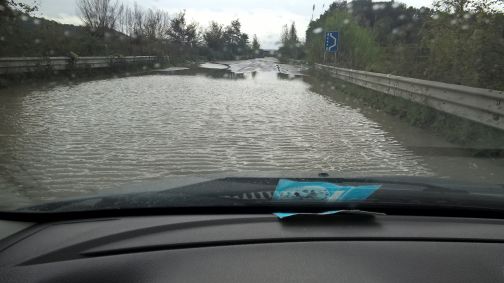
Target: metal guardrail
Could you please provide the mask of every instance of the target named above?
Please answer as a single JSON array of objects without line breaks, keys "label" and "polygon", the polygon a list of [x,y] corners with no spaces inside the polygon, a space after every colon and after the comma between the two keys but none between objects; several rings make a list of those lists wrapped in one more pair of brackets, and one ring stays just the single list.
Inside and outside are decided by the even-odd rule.
[{"label": "metal guardrail", "polygon": [[504,91],[499,91],[444,83],[378,73],[347,69],[319,64],[315,64],[316,70],[327,71],[333,77],[370,89],[393,96],[401,97],[408,100],[431,107],[440,111],[448,113],[499,129],[504,130]]},{"label": "metal guardrail", "polygon": [[168,57],[144,56],[135,56],[115,57],[80,57],[76,58],[68,57],[9,57],[0,58],[0,75],[5,74],[11,74],[32,72],[48,70],[57,71],[61,70],[85,68],[105,68],[121,64],[129,64],[152,63],[168,60]]}]

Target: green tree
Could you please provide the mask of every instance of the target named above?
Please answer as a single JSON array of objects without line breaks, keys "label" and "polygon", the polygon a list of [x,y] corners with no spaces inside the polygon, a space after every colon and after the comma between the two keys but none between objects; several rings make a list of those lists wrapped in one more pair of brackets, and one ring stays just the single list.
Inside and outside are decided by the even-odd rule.
[{"label": "green tree", "polygon": [[282,58],[301,59],[304,55],[303,46],[299,39],[297,34],[297,30],[294,21],[289,28],[286,24],[283,28],[281,35],[281,46],[279,49],[279,53]]},{"label": "green tree", "polygon": [[222,51],[224,47],[224,33],[223,26],[214,21],[212,21],[209,26],[205,31],[203,35],[203,38],[208,48],[212,49],[214,51]]},{"label": "green tree", "polygon": [[495,75],[504,73],[504,15],[496,7],[497,2],[484,0],[445,0],[436,2],[436,16],[427,22],[422,32],[423,36],[422,43],[425,48],[429,50],[426,69],[427,79],[439,80],[453,83],[499,89],[504,89],[504,82]]},{"label": "green tree", "polygon": [[248,34],[242,33],[241,28],[241,24],[238,18],[232,21],[229,25],[225,27],[223,36],[224,46],[224,52],[228,58],[238,58],[250,56],[249,38]]},{"label": "green tree", "polygon": [[188,47],[196,47],[198,42],[197,24],[195,23],[187,24],[185,17],[185,11],[178,13],[175,17],[170,20],[169,27],[166,33],[167,33],[168,39],[173,43],[183,48]]},{"label": "green tree", "polygon": [[297,30],[295,26],[295,23],[293,22],[289,31],[288,38],[288,39],[291,44],[295,44],[299,43],[299,39],[297,35]]},{"label": "green tree", "polygon": [[457,16],[464,16],[468,12],[498,13],[499,9],[501,12],[504,5],[504,1],[500,0],[435,0],[434,5],[435,9],[442,12],[449,13],[453,14]]},{"label": "green tree", "polygon": [[260,53],[260,49],[261,47],[257,37],[258,36],[254,34],[251,46],[251,48],[255,56],[256,54],[256,56]]},{"label": "green tree", "polygon": [[355,0],[351,2],[344,1],[333,3],[328,10],[317,19],[311,22],[306,33],[306,48],[308,62],[322,62],[324,58],[324,31],[339,30],[341,39],[336,64],[341,66],[447,82],[496,89],[504,89],[504,80],[498,75],[504,72],[504,2],[500,0],[436,0],[432,8],[415,8],[393,2],[374,2],[367,0]]},{"label": "green tree", "polygon": [[238,46],[240,41],[241,33],[241,24],[239,20],[240,19],[236,19],[231,22],[225,29],[224,35],[225,47],[225,51],[234,56],[238,55]]}]

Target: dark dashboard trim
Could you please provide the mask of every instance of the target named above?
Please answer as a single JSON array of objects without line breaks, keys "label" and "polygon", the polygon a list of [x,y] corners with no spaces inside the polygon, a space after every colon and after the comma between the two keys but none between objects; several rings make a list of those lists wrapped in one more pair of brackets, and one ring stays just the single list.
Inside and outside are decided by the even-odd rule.
[{"label": "dark dashboard trim", "polygon": [[59,221],[108,218],[121,217],[183,215],[223,215],[252,214],[270,214],[276,212],[296,212],[317,213],[332,210],[349,210],[356,209],[382,213],[389,215],[408,216],[423,216],[446,217],[469,218],[504,219],[504,209],[496,209],[492,208],[445,205],[407,204],[402,205],[395,203],[348,203],[325,205],[318,203],[313,205],[305,204],[291,205],[293,204],[284,205],[276,203],[274,204],[265,204],[249,206],[201,206],[154,208],[128,209],[111,209],[84,211],[46,212],[29,212],[25,211],[7,212],[0,212],[0,219],[16,221],[27,221],[41,223],[47,223]]},{"label": "dark dashboard trim", "polygon": [[[257,239],[237,240],[198,242],[169,245],[158,245],[109,250],[94,251],[88,252],[81,252],[81,256],[90,258],[95,257],[112,256],[117,255],[150,252],[186,249],[214,247],[250,245],[267,244],[290,243],[328,242],[435,242],[444,243],[448,242],[453,243],[474,243],[503,244],[504,240],[487,239],[481,238],[475,239],[448,238],[400,237],[311,237],[307,238],[299,237],[301,238],[277,239]],[[35,260],[24,263],[25,265],[44,263]]]}]

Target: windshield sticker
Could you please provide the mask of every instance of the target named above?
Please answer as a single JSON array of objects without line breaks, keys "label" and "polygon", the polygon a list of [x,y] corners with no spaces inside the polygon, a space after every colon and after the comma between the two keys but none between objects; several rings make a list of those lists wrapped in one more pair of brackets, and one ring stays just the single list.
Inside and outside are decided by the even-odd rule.
[{"label": "windshield sticker", "polygon": [[325,216],[339,214],[346,214],[361,215],[376,216],[381,215],[385,215],[384,213],[380,213],[372,212],[357,210],[339,210],[335,211],[328,211],[320,213],[283,213],[277,212],[279,213],[272,213],[280,219],[288,218],[289,217],[301,215],[314,216]]},{"label": "windshield sticker", "polygon": [[279,218],[279,219],[283,219],[289,217],[297,215],[319,215],[317,216],[330,215],[336,214],[342,211],[326,211],[328,212],[316,213],[275,213],[273,214]]},{"label": "windshield sticker", "polygon": [[284,179],[280,179],[273,195],[273,201],[324,201],[328,202],[351,201],[362,201],[367,199],[381,187],[381,185],[346,186],[342,186],[326,182],[300,182]]}]

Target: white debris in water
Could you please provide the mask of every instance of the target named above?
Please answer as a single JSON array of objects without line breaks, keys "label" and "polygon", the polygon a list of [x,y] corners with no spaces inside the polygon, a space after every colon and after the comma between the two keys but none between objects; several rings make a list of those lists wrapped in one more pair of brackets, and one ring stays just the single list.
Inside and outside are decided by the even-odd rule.
[{"label": "white debris in water", "polygon": [[182,67],[172,67],[168,68],[159,70],[156,71],[158,72],[171,72],[176,71],[187,70],[190,68]]},{"label": "white debris in water", "polygon": [[201,68],[212,69],[228,69],[228,66],[222,64],[210,63],[204,63],[198,66]]}]

